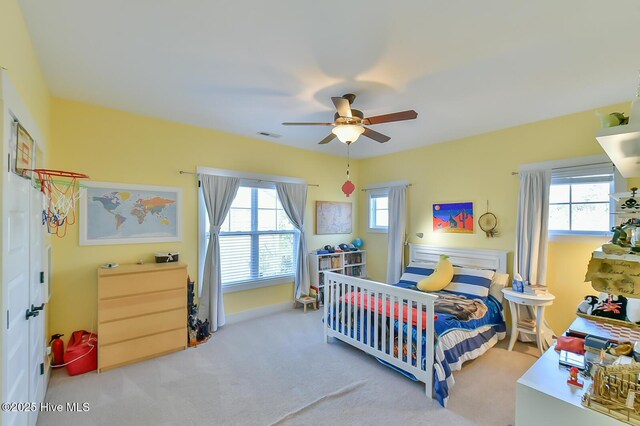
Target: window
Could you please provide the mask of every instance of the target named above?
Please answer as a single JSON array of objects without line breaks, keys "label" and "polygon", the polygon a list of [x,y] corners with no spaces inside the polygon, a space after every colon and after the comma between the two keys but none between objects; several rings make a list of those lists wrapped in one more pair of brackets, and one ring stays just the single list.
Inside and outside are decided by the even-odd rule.
[{"label": "window", "polygon": [[369,232],[377,232],[386,233],[388,230],[388,221],[389,217],[388,212],[388,188],[382,189],[372,189],[368,191],[369,207]]},{"label": "window", "polygon": [[[250,186],[243,184],[239,189],[221,229],[220,236],[222,285],[228,289],[252,282],[261,281],[265,284],[273,284],[271,280],[285,277],[290,278],[294,275],[296,262],[294,249],[297,232],[283,209],[274,186],[265,185]],[[205,213],[205,227],[208,235],[209,223]]]},{"label": "window", "polygon": [[614,175],[614,170],[611,163],[607,163],[554,169],[552,173],[552,183],[550,188],[549,205],[549,230],[551,234],[598,235],[604,235],[609,233],[611,228],[614,224],[614,216],[611,212],[614,206],[608,194],[615,192]]}]

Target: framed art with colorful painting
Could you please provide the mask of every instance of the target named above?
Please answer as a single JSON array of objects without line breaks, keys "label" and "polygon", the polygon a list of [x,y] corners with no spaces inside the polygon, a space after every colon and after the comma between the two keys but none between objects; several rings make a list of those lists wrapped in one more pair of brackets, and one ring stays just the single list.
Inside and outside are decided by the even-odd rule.
[{"label": "framed art with colorful painting", "polygon": [[474,219],[473,202],[459,202],[457,203],[443,203],[433,204],[433,231],[444,233],[474,233]]},{"label": "framed art with colorful painting", "polygon": [[80,204],[80,245],[89,245],[174,242],[182,241],[182,188],[172,187],[137,185],[90,181],[81,189]]}]

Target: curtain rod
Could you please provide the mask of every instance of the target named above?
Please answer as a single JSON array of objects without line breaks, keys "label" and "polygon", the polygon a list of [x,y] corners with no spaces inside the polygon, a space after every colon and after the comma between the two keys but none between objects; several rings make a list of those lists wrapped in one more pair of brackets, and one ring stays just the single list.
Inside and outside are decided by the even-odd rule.
[{"label": "curtain rod", "polygon": [[[599,163],[580,164],[578,165],[561,167],[553,168],[550,170],[554,171],[579,167],[596,165],[605,164],[609,164],[615,167],[612,163],[613,162],[597,162]],[[511,172],[511,176],[520,174],[518,172]]]},{"label": "curtain rod", "polygon": [[409,183],[410,184],[400,185],[396,185],[384,187],[366,188],[361,189],[361,191],[365,192],[374,190],[383,189],[388,189],[392,187],[399,186],[410,187],[413,185]]},{"label": "curtain rod", "polygon": [[[281,183],[279,182],[261,179],[245,178],[239,178],[242,180],[249,180],[253,181],[262,182]],[[182,174],[186,174],[198,176],[199,174],[197,173],[185,171],[180,170],[179,173]],[[318,187],[321,185],[317,184],[305,184],[308,186],[314,187]]]}]

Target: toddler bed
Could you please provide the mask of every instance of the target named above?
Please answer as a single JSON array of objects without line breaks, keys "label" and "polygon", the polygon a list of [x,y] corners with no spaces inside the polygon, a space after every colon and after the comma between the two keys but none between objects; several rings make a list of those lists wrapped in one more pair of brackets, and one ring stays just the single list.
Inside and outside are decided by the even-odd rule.
[{"label": "toddler bed", "polygon": [[[427,397],[435,397],[445,407],[450,389],[454,382],[452,372],[460,369],[463,362],[479,357],[506,335],[502,306],[501,289],[508,281],[506,274],[506,251],[470,249],[456,249],[410,244],[410,263],[400,282],[392,285],[326,272],[325,286],[324,323],[325,340],[334,337],[373,355],[382,363],[413,379],[424,383]],[[425,293],[415,289],[415,283],[432,272],[440,254],[446,254],[457,268],[452,284],[443,292]],[[502,283],[495,283],[494,272],[502,278]]]}]

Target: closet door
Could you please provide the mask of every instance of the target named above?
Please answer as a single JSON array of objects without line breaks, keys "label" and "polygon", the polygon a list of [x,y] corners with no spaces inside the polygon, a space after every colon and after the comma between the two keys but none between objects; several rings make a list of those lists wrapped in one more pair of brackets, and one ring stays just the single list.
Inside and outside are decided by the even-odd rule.
[{"label": "closet door", "polygon": [[[42,223],[43,195],[41,191],[31,186],[30,193],[30,259],[29,265],[30,273],[30,284],[29,288],[30,306],[38,315],[30,318],[28,322],[29,328],[29,400],[38,404],[44,399],[45,389],[46,356],[45,341],[45,301],[46,303],[44,268],[44,227]],[[38,411],[32,411],[29,416],[29,425],[36,425]]]},{"label": "closet door", "polygon": [[[30,182],[11,173],[6,173],[7,183],[5,187],[3,230],[3,250],[5,258],[3,262],[4,294],[7,321],[3,345],[4,360],[3,383],[4,391],[3,402],[17,403],[30,401],[29,384],[31,368],[30,369],[29,342],[30,325],[25,313],[30,309],[30,270],[29,265],[30,253],[29,246],[30,210]],[[29,420],[29,413],[15,411],[3,411],[3,425],[27,425]]]}]

